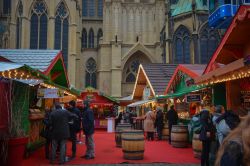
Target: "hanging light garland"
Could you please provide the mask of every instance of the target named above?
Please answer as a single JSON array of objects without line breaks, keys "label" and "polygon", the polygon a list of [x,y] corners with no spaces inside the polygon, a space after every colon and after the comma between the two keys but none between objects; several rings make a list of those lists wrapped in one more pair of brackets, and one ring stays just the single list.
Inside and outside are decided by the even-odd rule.
[{"label": "hanging light garland", "polygon": [[[20,70],[16,71],[18,70],[8,70],[0,72],[0,76],[6,78],[13,79],[17,80],[17,79],[21,80],[25,80],[32,79],[38,81],[38,79],[32,76],[31,75],[29,72],[27,72]],[[39,77],[39,74],[38,75]]]},{"label": "hanging light garland", "polygon": [[244,71],[234,72],[229,74],[225,76],[211,79],[204,82],[199,83],[199,84],[207,86],[207,85],[211,85],[219,83],[231,81],[239,79],[241,79],[245,78],[250,77],[250,69],[246,70],[248,71]]}]

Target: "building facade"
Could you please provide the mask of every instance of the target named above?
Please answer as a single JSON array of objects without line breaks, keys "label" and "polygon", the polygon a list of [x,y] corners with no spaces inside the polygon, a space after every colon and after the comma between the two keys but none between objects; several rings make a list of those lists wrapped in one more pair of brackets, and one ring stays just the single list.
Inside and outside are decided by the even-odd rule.
[{"label": "building facade", "polygon": [[0,48],[44,49],[57,49],[62,50],[66,67],[67,67],[70,84],[80,89],[91,86],[109,95],[116,97],[128,96],[132,93],[138,67],[142,63],[206,63],[219,42],[220,35],[216,30],[210,29],[207,25],[208,12],[206,0],[99,0],[1,0],[0,5]]},{"label": "building facade", "polygon": [[208,26],[208,0],[166,0],[166,17],[164,26],[161,32],[161,44],[163,51],[163,55],[165,63],[188,64],[204,64],[208,63],[213,53],[217,47],[221,38],[221,32]]}]

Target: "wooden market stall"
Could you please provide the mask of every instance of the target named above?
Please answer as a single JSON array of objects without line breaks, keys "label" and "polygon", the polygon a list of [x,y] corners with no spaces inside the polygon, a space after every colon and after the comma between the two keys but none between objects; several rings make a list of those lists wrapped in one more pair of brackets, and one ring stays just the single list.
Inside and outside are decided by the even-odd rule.
[{"label": "wooden market stall", "polygon": [[[15,79],[17,76],[26,79],[21,82],[26,84],[29,92],[28,101],[25,105],[25,113],[24,117],[25,121],[24,126],[28,136],[29,136],[29,142],[27,147],[28,151],[31,151],[43,144],[44,140],[40,135],[40,131],[43,127],[42,121],[44,117],[44,112],[45,108],[51,108],[55,100],[60,101],[67,96],[71,96],[73,100],[77,98],[77,93],[70,88],[68,79],[62,56],[62,52],[58,50],[24,50],[20,49],[16,50],[4,49],[0,49],[0,61],[5,62],[23,64],[25,67],[25,71],[21,70],[16,70],[12,71],[10,70],[2,72],[0,76]],[[17,95],[14,97],[19,97],[16,101],[21,101],[25,94],[20,92],[21,95]],[[27,89],[23,86],[17,89],[20,91]],[[30,80],[34,76],[40,80]],[[17,108],[19,107],[17,104]]]},{"label": "wooden market stall", "polygon": [[210,106],[212,103],[212,93],[211,88],[203,86],[198,86],[194,84],[194,79],[202,74],[206,66],[207,65],[193,64],[180,64],[176,69],[167,86],[165,91],[165,95],[158,96],[157,99],[159,100],[163,99],[167,99],[169,104],[170,102],[173,106],[174,105],[180,119],[185,121],[186,120],[188,121],[192,116],[200,112],[200,104],[202,103],[206,105],[206,106]]},{"label": "wooden market stall", "polygon": [[162,111],[166,111],[166,100],[162,100],[161,102],[156,102],[155,98],[160,95],[164,95],[165,88],[169,81],[177,66],[178,65],[172,64],[165,64],[153,63],[151,64],[141,64],[139,67],[136,80],[133,91],[132,96],[134,103],[129,104],[128,107],[132,107],[136,108],[137,117],[136,119],[136,123],[139,126],[142,126],[144,118],[143,117],[148,110],[149,109],[155,110],[156,106],[160,106],[165,109]]},{"label": "wooden market stall", "polygon": [[[249,40],[250,32],[250,16],[249,18],[250,10],[250,6],[242,5],[238,10],[234,17],[223,38],[220,44],[213,55],[204,72],[202,76],[196,78],[195,83],[202,85],[211,85],[214,89],[214,98],[217,98],[215,105],[220,104],[224,104],[226,108],[234,111],[238,114],[244,116],[249,110],[250,100],[250,65],[250,44]],[[218,94],[223,90],[224,91],[223,96]]]},{"label": "wooden market stall", "polygon": [[90,103],[90,107],[93,109],[95,118],[95,128],[104,129],[108,128],[107,127],[107,118],[111,117],[115,117],[117,113],[118,109],[118,104],[117,100],[109,96],[108,96],[101,92],[91,87],[87,87],[81,94],[81,97],[82,101],[77,102],[77,106],[81,109],[83,108],[83,101],[88,100]]}]

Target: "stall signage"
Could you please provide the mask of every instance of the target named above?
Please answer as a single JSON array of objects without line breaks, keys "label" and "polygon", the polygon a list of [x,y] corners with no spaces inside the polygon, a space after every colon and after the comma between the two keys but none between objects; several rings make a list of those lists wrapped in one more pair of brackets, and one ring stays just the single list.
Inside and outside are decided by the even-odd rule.
[{"label": "stall signage", "polygon": [[150,96],[150,88],[149,87],[145,87],[143,91],[143,100],[148,100]]},{"label": "stall signage", "polygon": [[46,88],[39,88],[37,93],[37,97],[40,98],[63,98],[64,96],[64,91],[61,90],[56,88],[52,89]]},{"label": "stall signage", "polygon": [[186,95],[186,101],[187,103],[194,102],[201,102],[201,95],[199,94],[195,94],[191,95]]}]

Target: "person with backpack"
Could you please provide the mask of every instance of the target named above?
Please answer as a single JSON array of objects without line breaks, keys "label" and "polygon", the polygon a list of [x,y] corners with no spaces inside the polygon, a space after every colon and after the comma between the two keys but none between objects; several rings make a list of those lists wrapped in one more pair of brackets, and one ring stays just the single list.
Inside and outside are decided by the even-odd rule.
[{"label": "person with backpack", "polygon": [[217,105],[215,109],[215,114],[214,112],[213,117],[212,119],[213,123],[216,128],[216,137],[218,141],[219,145],[221,145],[223,140],[225,137],[230,131],[230,129],[226,123],[224,119],[220,119],[225,112],[224,106],[220,105]]},{"label": "person with backpack", "polygon": [[76,102],[73,100],[72,99],[69,103],[69,107],[68,110],[75,115],[76,115],[77,118],[74,117],[69,124],[70,128],[70,136],[72,144],[72,154],[71,159],[75,158],[76,152],[77,133],[81,130],[81,115],[80,111],[76,106]]}]

